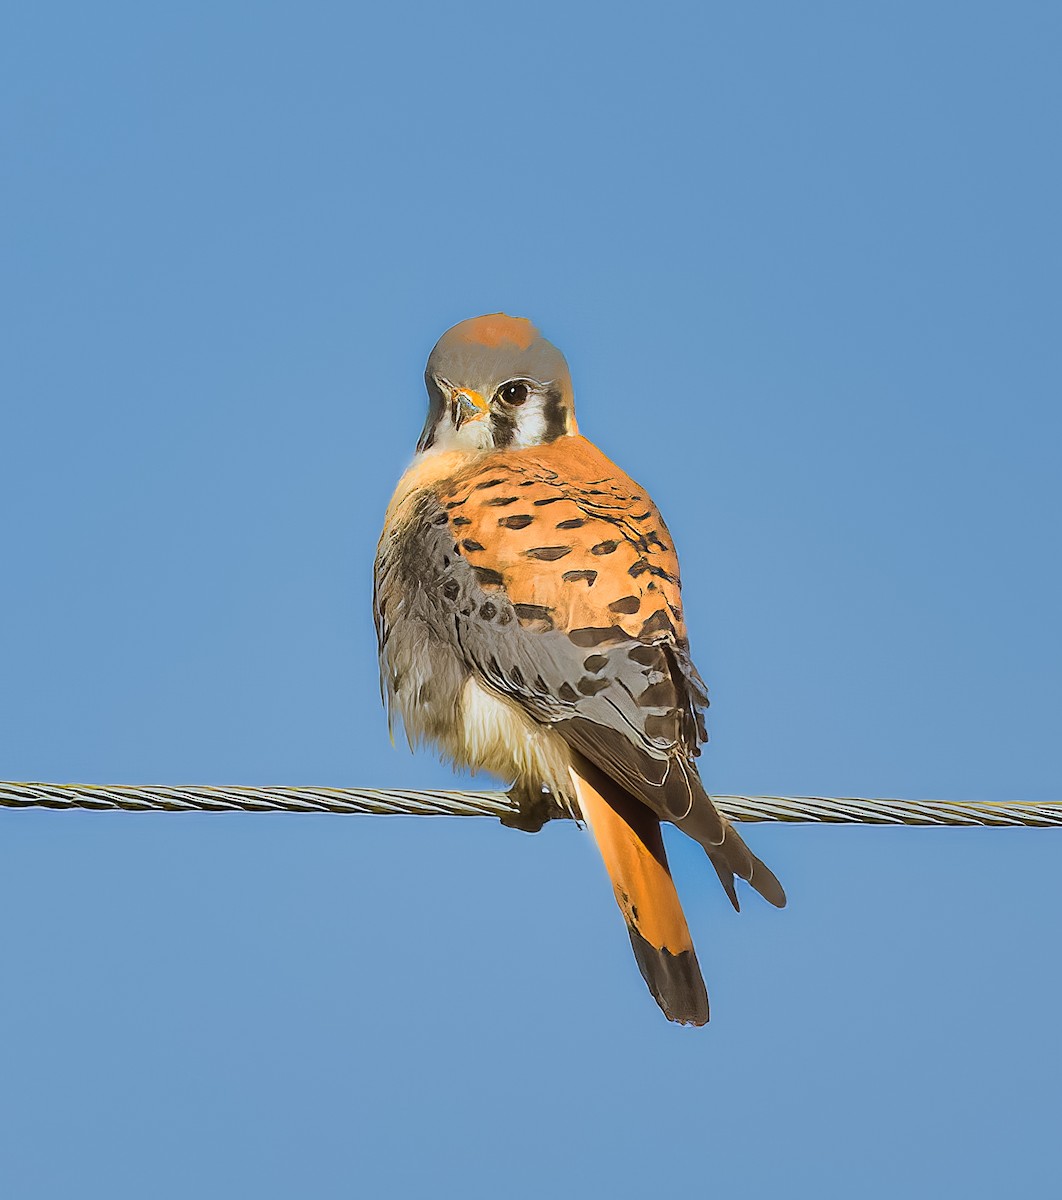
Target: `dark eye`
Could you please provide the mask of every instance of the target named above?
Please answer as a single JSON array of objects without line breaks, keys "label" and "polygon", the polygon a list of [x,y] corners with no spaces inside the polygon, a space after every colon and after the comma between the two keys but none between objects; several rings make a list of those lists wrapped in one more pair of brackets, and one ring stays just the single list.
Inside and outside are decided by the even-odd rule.
[{"label": "dark eye", "polygon": [[502,386],[496,394],[498,398],[513,406],[520,406],[527,400],[529,393],[528,385],[520,381],[512,381]]}]

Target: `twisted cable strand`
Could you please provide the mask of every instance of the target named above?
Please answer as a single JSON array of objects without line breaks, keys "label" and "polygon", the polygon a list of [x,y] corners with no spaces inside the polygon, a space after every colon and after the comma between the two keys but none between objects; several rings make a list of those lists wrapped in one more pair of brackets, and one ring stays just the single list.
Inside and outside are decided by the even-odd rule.
[{"label": "twisted cable strand", "polygon": [[[136,811],[201,812],[237,811],[426,816],[488,816],[507,819],[517,814],[518,808],[505,792],[492,791],[376,789],[304,787],[110,786],[29,782],[0,782],[0,807]],[[722,812],[734,821],[763,822],[940,826],[994,826],[1062,827],[1062,801],[1035,802],[1015,801],[1000,802],[716,795],[712,798]]]}]

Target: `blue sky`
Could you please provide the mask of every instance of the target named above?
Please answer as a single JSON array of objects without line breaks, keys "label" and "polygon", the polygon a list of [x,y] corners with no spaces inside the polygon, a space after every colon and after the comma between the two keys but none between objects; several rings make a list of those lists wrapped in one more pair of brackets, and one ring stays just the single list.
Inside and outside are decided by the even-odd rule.
[{"label": "blue sky", "polygon": [[[679,542],[694,653],[713,695],[705,775],[713,791],[1060,799],[1060,300],[1059,11],[1055,4],[891,4],[460,7],[217,4],[24,6],[0,19],[3,188],[0,192],[0,777],[53,781],[450,786],[448,768],[390,746],[378,697],[370,604],[372,554],[384,507],[423,423],[422,365],[437,335],[461,318],[498,309],[529,316],[569,355],[583,430],[653,492]],[[477,821],[0,813],[0,1188],[11,1197],[707,1195],[1014,1195],[1057,1177],[1062,839],[1047,831],[749,828],[748,839],[787,885],[791,907],[731,912],[699,850],[672,838],[669,847],[714,1004],[707,1030],[669,1027],[645,992],[589,837],[564,824],[530,837]]]}]

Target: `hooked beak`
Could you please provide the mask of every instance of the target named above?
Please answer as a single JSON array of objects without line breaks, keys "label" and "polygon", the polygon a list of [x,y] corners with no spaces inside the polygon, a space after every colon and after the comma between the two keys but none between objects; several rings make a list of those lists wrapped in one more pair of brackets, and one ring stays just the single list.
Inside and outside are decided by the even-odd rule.
[{"label": "hooked beak", "polygon": [[487,401],[477,392],[471,389],[454,389],[451,400],[451,418],[455,429],[459,430],[467,422],[480,419],[487,415],[489,408]]}]

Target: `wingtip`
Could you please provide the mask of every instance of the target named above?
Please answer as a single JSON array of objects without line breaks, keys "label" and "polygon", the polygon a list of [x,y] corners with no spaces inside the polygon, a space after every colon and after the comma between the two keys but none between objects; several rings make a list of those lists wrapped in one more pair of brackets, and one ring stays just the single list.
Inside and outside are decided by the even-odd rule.
[{"label": "wingtip", "polygon": [[784,889],[772,871],[760,860],[753,855],[753,872],[749,881],[755,890],[769,903],[779,909],[784,909],[787,904],[787,899]]},{"label": "wingtip", "polygon": [[[736,888],[735,877],[742,878],[769,903],[780,909],[786,907],[787,899],[783,888],[774,873],[736,837],[727,842],[729,853],[726,857],[720,850],[706,852],[735,911],[740,912],[739,899]],[[739,852],[742,857],[735,863],[734,855]]]},{"label": "wingtip", "polygon": [[718,876],[720,882],[735,911],[740,913],[740,903],[735,882],[735,877],[733,869],[717,855],[709,853],[709,859]]}]

